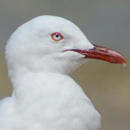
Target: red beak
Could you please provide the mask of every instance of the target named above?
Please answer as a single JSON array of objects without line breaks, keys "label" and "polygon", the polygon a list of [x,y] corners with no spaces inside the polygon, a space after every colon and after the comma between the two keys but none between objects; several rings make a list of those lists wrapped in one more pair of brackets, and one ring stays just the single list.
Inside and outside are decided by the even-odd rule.
[{"label": "red beak", "polygon": [[115,51],[108,48],[103,47],[95,45],[96,44],[92,44],[94,45],[94,48],[89,50],[84,50],[72,49],[69,51],[74,51],[82,54],[85,55],[85,58],[96,59],[102,60],[105,61],[112,63],[127,64],[127,61],[126,60],[122,55]]}]

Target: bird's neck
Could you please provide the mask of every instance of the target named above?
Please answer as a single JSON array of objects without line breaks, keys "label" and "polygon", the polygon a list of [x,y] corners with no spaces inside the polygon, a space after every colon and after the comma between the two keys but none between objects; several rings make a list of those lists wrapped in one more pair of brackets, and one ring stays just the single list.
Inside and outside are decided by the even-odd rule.
[{"label": "bird's neck", "polygon": [[[12,97],[13,98],[16,105],[15,104],[15,109],[23,116],[21,117],[25,116],[25,118],[29,120],[33,120],[33,122],[39,121],[39,119],[43,121],[48,119],[49,120],[57,119],[58,120],[60,115],[62,115],[63,111],[67,111],[66,112],[69,116],[70,107],[73,109],[70,111],[73,111],[79,102],[79,105],[81,101],[89,102],[88,103],[88,105],[92,105],[91,104],[89,100],[84,93],[80,87],[70,76],[58,73],[50,72],[37,72],[39,73],[33,72],[28,72],[20,73],[11,78],[14,89]],[[50,116],[47,114],[51,112]],[[61,113],[59,116],[59,112],[61,112]]]},{"label": "bird's neck", "polygon": [[21,112],[22,114],[23,110],[25,114],[29,112],[32,116],[34,112],[37,116],[37,114],[40,114],[39,111],[44,111],[45,108],[45,112],[49,110],[62,109],[61,107],[62,105],[60,104],[66,105],[71,99],[75,98],[74,102],[75,101],[79,98],[83,96],[84,97],[85,96],[81,88],[80,87],[70,76],[62,74],[49,72],[33,73],[35,72],[26,72],[26,73],[12,77],[12,82],[14,89],[12,97],[14,98],[16,105]]},{"label": "bird's neck", "polygon": [[[71,77],[71,76],[59,73],[53,72],[34,72],[27,70],[18,70],[20,71],[16,71],[10,78],[11,78],[11,82],[13,87],[13,96],[16,96],[18,100],[19,99],[23,99],[25,97],[26,99],[27,95],[33,96],[29,98],[31,99],[36,97],[39,95],[44,95],[44,93],[52,91],[58,91],[59,84],[61,84],[63,87],[63,84],[67,78],[68,79],[74,80]],[[55,85],[55,89],[54,87]]]}]

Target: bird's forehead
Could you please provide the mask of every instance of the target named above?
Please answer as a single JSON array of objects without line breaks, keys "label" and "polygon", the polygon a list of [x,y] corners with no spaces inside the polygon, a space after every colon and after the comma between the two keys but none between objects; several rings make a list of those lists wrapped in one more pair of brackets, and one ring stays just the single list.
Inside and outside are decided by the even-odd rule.
[{"label": "bird's forehead", "polygon": [[73,29],[73,32],[78,31],[80,31],[80,29],[74,24],[68,20],[60,17],[52,16],[42,16],[37,18],[36,18],[31,21],[33,28],[39,30],[45,30],[43,29],[47,30],[45,29],[51,30],[49,29],[54,30],[58,30],[56,31],[60,30],[65,31],[69,29],[71,32]]}]

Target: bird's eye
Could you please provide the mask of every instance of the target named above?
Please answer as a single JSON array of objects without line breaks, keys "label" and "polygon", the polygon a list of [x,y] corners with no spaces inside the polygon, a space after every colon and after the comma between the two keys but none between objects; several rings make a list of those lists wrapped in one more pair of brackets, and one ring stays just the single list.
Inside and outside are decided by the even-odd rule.
[{"label": "bird's eye", "polygon": [[55,41],[59,41],[63,39],[63,38],[62,34],[58,32],[55,32],[51,34],[52,39]]}]

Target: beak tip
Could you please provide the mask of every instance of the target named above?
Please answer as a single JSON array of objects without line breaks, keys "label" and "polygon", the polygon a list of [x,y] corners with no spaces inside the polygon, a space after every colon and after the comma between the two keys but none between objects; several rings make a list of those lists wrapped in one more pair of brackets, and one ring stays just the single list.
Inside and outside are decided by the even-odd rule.
[{"label": "beak tip", "polygon": [[125,67],[126,67],[128,63],[126,59],[123,60],[125,61],[121,64]]},{"label": "beak tip", "polygon": [[126,67],[126,66],[128,63],[126,59],[127,58],[125,58],[121,55],[120,59],[123,61],[119,64],[121,64]]}]

